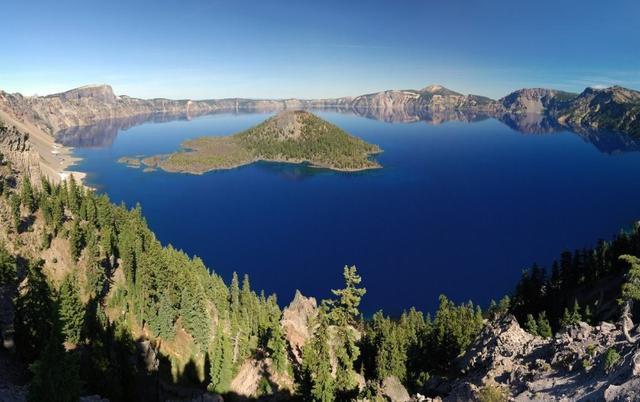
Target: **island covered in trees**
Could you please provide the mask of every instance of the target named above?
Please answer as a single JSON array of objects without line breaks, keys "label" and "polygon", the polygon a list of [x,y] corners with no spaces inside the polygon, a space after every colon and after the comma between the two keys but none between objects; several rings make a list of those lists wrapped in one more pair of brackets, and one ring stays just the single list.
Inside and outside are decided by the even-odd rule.
[{"label": "island covered in trees", "polygon": [[371,159],[372,155],[382,152],[381,147],[366,142],[345,132],[345,131],[307,111],[298,110],[280,112],[262,123],[245,131],[228,136],[206,136],[182,142],[182,150],[166,155],[158,155],[144,158],[134,157],[120,157],[119,162],[134,167],[160,168],[166,171],[199,174],[214,170],[230,169],[260,161],[295,163],[307,163],[313,167],[324,168],[340,171],[358,171],[382,167],[379,163]]}]

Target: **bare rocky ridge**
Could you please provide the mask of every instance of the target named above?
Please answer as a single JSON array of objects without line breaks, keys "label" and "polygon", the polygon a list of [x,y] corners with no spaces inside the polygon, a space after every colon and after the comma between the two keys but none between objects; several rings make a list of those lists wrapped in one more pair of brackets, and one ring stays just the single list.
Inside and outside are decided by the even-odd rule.
[{"label": "bare rocky ridge", "polygon": [[591,129],[596,130],[607,130],[626,133],[632,136],[640,136],[640,92],[615,86],[610,88],[602,89],[587,88],[584,92],[569,101],[553,105],[550,110],[550,114],[555,117],[560,124],[570,127],[575,130]]},{"label": "bare rocky ridge", "polygon": [[549,108],[555,105],[560,101],[574,98],[577,94],[550,89],[540,88],[529,88],[516,91],[499,100],[504,112],[527,114],[543,113]]},{"label": "bare rocky ridge", "polygon": [[283,311],[281,323],[290,348],[291,353],[297,363],[301,365],[302,359],[301,352],[303,347],[312,334],[312,330],[310,324],[317,314],[317,303],[315,298],[303,296],[299,291],[296,291],[293,301]]},{"label": "bare rocky ridge", "polygon": [[[450,381],[431,379],[424,391],[428,395],[440,395],[434,399],[449,401],[476,400],[483,388],[490,387],[501,390],[514,401],[553,400],[572,401],[576,400],[617,401],[637,400],[636,393],[640,384],[640,356],[638,345],[627,343],[619,326],[604,322],[595,327],[582,322],[572,326],[550,339],[545,339],[528,334],[518,324],[514,317],[509,315],[487,325],[467,352],[457,363],[460,370],[460,378]],[[615,349],[621,357],[609,367],[605,365],[605,357],[609,349]]]}]

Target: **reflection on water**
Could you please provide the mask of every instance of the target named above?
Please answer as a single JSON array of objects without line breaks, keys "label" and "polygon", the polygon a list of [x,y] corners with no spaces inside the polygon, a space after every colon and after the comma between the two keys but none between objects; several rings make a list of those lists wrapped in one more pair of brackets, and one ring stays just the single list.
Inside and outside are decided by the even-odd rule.
[{"label": "reflection on water", "polygon": [[[329,111],[338,113],[351,114],[370,119],[392,123],[416,123],[421,122],[436,125],[452,121],[472,123],[494,118],[514,130],[524,134],[552,134],[558,132],[568,131],[568,128],[560,125],[551,117],[541,114],[501,114],[493,115],[465,110],[433,111],[402,109],[378,109],[374,108],[362,109],[333,108],[318,110],[324,112]],[[159,123],[180,120],[190,120],[196,116],[181,114],[168,114],[159,113],[139,115],[125,118],[104,120],[92,125],[71,128],[59,131],[56,135],[56,141],[66,146],[84,148],[104,148],[112,145],[119,132],[148,122]],[[586,142],[592,144],[600,151],[607,154],[623,152],[636,152],[640,150],[640,140],[621,133],[596,131],[576,128],[572,131]],[[235,110],[219,110],[210,114],[238,114],[271,113],[278,110],[233,109]],[[319,170],[307,167],[310,172]],[[287,168],[287,174],[292,173]],[[303,176],[309,176],[306,172]]]},{"label": "reflection on water", "polygon": [[[150,174],[115,162],[123,156],[164,154],[175,150],[187,139],[203,135],[227,135],[257,125],[271,114],[218,114],[186,120],[185,116],[156,115],[104,122],[96,126],[65,131],[59,138],[76,146],[74,153],[80,160],[74,170],[90,173],[86,182],[115,201],[131,207],[140,203],[151,228],[161,241],[199,257],[228,280],[234,271],[251,274],[253,287],[276,293],[285,304],[297,289],[321,299],[340,284],[340,269],[347,263],[359,266],[368,292],[361,307],[368,315],[380,307],[393,314],[411,306],[432,310],[442,292],[458,302],[470,298],[482,304],[511,290],[523,268],[537,262],[547,266],[566,249],[583,248],[611,235],[640,216],[640,187],[635,172],[640,171],[640,152],[611,157],[597,150],[637,150],[636,141],[617,134],[570,133],[540,116],[481,116],[462,112],[413,115],[409,113],[370,112],[367,116],[337,110],[317,112],[319,116],[385,150],[376,157],[385,168],[355,173],[341,173],[299,165],[263,162],[203,175],[173,174],[160,170]],[[416,121],[411,124],[389,124],[384,121]],[[472,124],[458,122],[483,120]]]}]

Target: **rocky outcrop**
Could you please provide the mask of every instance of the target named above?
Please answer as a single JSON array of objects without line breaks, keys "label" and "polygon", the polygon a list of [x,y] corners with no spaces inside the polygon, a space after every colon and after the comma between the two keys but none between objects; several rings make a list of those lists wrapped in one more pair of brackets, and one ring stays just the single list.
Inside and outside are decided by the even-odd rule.
[{"label": "rocky outcrop", "polygon": [[487,389],[502,390],[514,401],[552,400],[635,400],[640,372],[640,354],[637,346],[626,343],[621,328],[606,322],[594,327],[582,322],[567,328],[551,339],[545,339],[529,334],[520,327],[514,317],[506,316],[488,324],[468,350],[457,362],[460,372],[458,379],[452,381],[431,379],[421,394],[442,397],[444,401],[475,400]]},{"label": "rocky outcrop", "polygon": [[575,130],[606,130],[626,133],[632,136],[640,136],[640,92],[615,86],[610,88],[600,89],[588,88],[578,96],[566,102],[554,105],[549,113],[561,124]]},{"label": "rocky outcrop", "polygon": [[65,101],[73,101],[86,102],[93,101],[108,104],[116,103],[117,99],[110,85],[89,85],[77,88],[62,93],[45,96],[47,98],[58,98]]},{"label": "rocky outcrop", "polygon": [[303,296],[299,291],[296,291],[293,301],[283,311],[281,323],[283,329],[293,357],[299,365],[301,362],[301,356],[302,348],[311,336],[313,330],[310,326],[313,319],[317,314],[318,308],[315,298]]},{"label": "rocky outcrop", "polygon": [[34,150],[32,150],[28,135],[11,126],[7,126],[0,120],[0,163],[9,162],[14,170],[29,177],[33,183],[39,183],[39,179],[41,175],[39,154]]},{"label": "rocky outcrop", "polygon": [[289,399],[293,393],[294,389],[293,379],[286,373],[279,373],[274,370],[272,359],[259,356],[259,358],[252,358],[245,361],[238,370],[237,374],[233,379],[230,385],[230,392],[241,397],[250,398],[260,397],[263,390],[260,389],[262,381],[268,383],[272,393],[269,398],[274,400],[285,399]]},{"label": "rocky outcrop", "polygon": [[392,402],[407,402],[411,400],[411,398],[409,394],[398,378],[394,376],[390,376],[385,378],[382,384],[381,389],[381,393],[384,398]]}]

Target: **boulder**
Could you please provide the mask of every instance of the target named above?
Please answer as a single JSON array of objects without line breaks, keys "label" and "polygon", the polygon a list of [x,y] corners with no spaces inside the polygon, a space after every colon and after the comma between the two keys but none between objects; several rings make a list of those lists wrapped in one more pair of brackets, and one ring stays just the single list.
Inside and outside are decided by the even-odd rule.
[{"label": "boulder", "polygon": [[608,402],[637,401],[638,399],[638,390],[640,390],[640,378],[635,378],[625,383],[620,385],[609,385],[606,389],[604,393],[604,400]]},{"label": "boulder", "polygon": [[521,328],[514,316],[508,315],[498,320],[488,323],[464,355],[456,363],[463,373],[476,372],[485,376],[490,373],[493,377],[508,373],[513,373],[515,369],[515,359],[531,352],[533,348],[542,343],[542,339],[531,335]]},{"label": "boulder", "polygon": [[384,396],[393,402],[406,402],[411,400],[411,398],[405,387],[402,384],[397,377],[393,376],[388,376],[383,380],[381,392],[383,396]]}]

